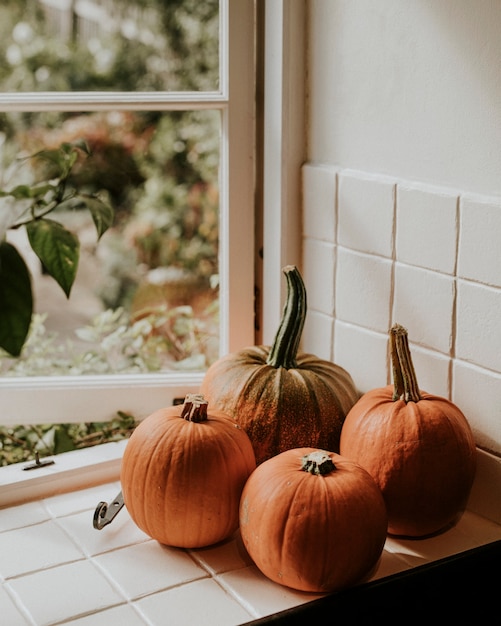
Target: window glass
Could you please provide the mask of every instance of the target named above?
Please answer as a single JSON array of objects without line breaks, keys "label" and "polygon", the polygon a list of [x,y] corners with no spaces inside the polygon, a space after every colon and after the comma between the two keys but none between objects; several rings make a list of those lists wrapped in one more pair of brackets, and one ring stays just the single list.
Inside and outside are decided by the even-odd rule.
[{"label": "window glass", "polygon": [[216,91],[219,87],[219,0],[90,0],[3,0],[0,7],[0,91],[9,92],[70,91]]},{"label": "window glass", "polygon": [[52,161],[42,158],[22,158],[48,150],[57,150],[61,144],[85,141],[91,156],[81,154],[67,184],[100,196],[116,210],[113,223],[99,240],[90,213],[78,204],[67,203],[49,215],[80,239],[80,254],[77,275],[68,298],[31,249],[23,223],[31,205],[23,199],[14,203],[11,197],[0,199],[4,211],[12,215],[7,225],[7,239],[23,254],[32,276],[35,312],[31,332],[19,358],[0,352],[0,373],[4,375],[91,374],[154,372],[166,369],[204,370],[218,355],[218,244],[220,111],[205,110],[184,112],[124,111],[61,114],[54,112],[3,114],[0,119],[2,189],[11,189],[51,177]]},{"label": "window glass", "polygon": [[[1,318],[4,328],[0,343],[0,375],[93,374],[151,372],[180,368],[203,371],[217,355],[218,336],[219,168],[222,123],[221,110],[201,110],[200,99],[191,111],[189,98],[176,110],[151,110],[147,95],[169,92],[215,90],[219,84],[219,1],[181,0],[19,0],[3,2],[0,13],[0,93],[30,95],[30,104],[0,113],[0,235],[22,255],[32,280],[33,310],[30,331],[19,355],[19,341],[6,339],[27,333],[28,321]],[[105,235],[93,228],[97,212],[82,210],[82,203],[64,201],[55,211],[46,212],[47,196],[33,196],[35,188],[51,183],[51,160],[37,156],[73,143],[85,147],[64,183],[64,195],[90,193],[115,211]],[[61,235],[78,239],[70,260],[78,270],[65,287],[57,277],[65,270],[51,267],[33,244],[33,234],[25,225],[33,215],[49,219],[38,223],[52,229],[54,221],[62,225]],[[80,94],[81,111],[64,112],[39,105],[57,94]],[[107,89],[124,99],[115,110],[96,107],[86,97]],[[8,283],[17,270],[0,274],[0,299],[13,302],[18,293]],[[126,94],[139,91],[146,96],[133,110],[125,110]],[[16,254],[4,246],[1,255]],[[61,172],[53,168],[55,181]]]}]

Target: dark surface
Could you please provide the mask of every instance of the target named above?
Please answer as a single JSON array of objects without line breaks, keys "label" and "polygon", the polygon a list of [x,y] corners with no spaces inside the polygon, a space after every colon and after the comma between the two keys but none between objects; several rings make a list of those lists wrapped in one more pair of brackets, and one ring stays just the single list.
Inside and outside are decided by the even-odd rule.
[{"label": "dark surface", "polygon": [[452,626],[462,625],[480,626],[485,624],[501,626],[501,540],[400,573],[334,593],[301,606],[250,622],[253,626],[264,625],[279,626],[338,624],[345,626],[360,626],[379,623],[384,624],[412,625],[416,624]]}]

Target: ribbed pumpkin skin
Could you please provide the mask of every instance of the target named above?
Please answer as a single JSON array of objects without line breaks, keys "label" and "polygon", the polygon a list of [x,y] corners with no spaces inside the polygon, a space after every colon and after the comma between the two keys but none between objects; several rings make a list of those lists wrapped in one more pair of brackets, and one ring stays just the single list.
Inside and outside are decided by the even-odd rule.
[{"label": "ribbed pumpkin skin", "polygon": [[247,433],[252,442],[258,464],[288,449],[307,446],[316,447],[337,452],[342,425],[347,413],[359,397],[351,377],[342,367],[309,354],[303,353],[297,354],[296,367],[288,369],[281,367],[276,368],[266,363],[270,350],[269,346],[254,346],[222,357],[208,368],[200,390],[209,403],[233,417]]},{"label": "ribbed pumpkin skin", "polygon": [[251,443],[244,431],[231,419],[218,411],[209,411],[207,420],[199,423],[188,421],[180,417],[181,406],[159,409],[139,424],[129,439],[123,457],[121,469],[121,483],[125,504],[135,524],[151,537],[166,545],[187,548],[204,547],[225,539],[238,528],[238,514],[241,492],[248,477],[255,467],[255,459]]},{"label": "ribbed pumpkin skin", "polygon": [[392,401],[394,387],[390,385],[364,394],[347,415],[341,434],[340,453],[356,461],[370,473],[382,491],[388,511],[390,534],[417,537],[438,533],[454,524],[464,511],[474,478],[476,467],[476,447],[469,424],[460,409],[445,398],[422,392],[419,402]]},{"label": "ribbed pumpkin skin", "polygon": [[337,469],[325,476],[313,475],[300,469],[302,456],[314,452],[315,447],[289,450],[259,465],[248,480],[242,494],[240,509],[240,531],[245,547],[259,569],[271,580],[300,591],[323,593],[335,591],[357,583],[372,573],[379,560],[386,539],[387,523],[386,510],[381,493],[368,473],[352,461],[333,453],[329,453]]}]

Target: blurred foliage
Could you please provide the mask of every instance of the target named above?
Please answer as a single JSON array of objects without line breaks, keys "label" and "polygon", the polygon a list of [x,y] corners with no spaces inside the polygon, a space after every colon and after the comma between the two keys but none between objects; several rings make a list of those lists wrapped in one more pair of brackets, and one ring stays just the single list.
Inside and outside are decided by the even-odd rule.
[{"label": "blurred foliage", "polygon": [[51,25],[50,14],[44,11],[44,3],[37,0],[3,0],[0,9],[0,86],[3,91],[164,91],[217,90],[219,65],[218,42],[219,17],[218,0],[168,0],[116,0],[112,2],[93,2],[98,13],[91,37],[76,29],[66,35]]},{"label": "blurred foliage", "polygon": [[[84,138],[92,153],[92,163],[76,163],[67,183],[88,193],[105,193],[116,212],[115,223],[96,251],[102,270],[96,289],[105,307],[131,306],[138,287],[147,280],[150,270],[162,267],[174,268],[194,278],[217,299],[217,289],[209,289],[218,273],[218,186],[220,119],[217,111],[168,112],[152,111],[117,111],[88,113],[34,112],[20,111],[0,114],[0,155],[3,177],[14,183],[11,164],[21,155],[44,149],[53,149],[62,143]],[[217,0],[200,3],[193,0],[145,0],[95,3],[110,11],[117,25],[116,31],[95,32],[92,37],[50,36],[50,20],[46,19],[42,3],[35,0],[5,1],[0,9],[0,90],[67,90],[108,89],[130,91],[146,89],[185,89],[218,88],[218,36],[219,20]],[[29,183],[53,175],[45,163],[45,170],[34,168]]]},{"label": "blurred foliage", "polygon": [[105,443],[122,440],[129,437],[137,424],[135,417],[120,411],[111,421],[99,423],[55,424],[27,425],[19,425],[8,427],[0,427],[0,466],[29,461],[33,461],[37,455],[41,458]]},{"label": "blurred foliage", "polygon": [[74,375],[118,373],[123,374],[156,372],[163,369],[200,371],[206,369],[217,357],[217,320],[218,316],[217,302],[212,302],[203,313],[195,314],[193,308],[187,305],[172,307],[158,305],[131,315],[122,308],[109,309],[95,316],[89,325],[75,329],[75,333],[80,343],[89,346],[83,349],[70,339],[61,342],[57,332],[47,330],[45,325],[46,315],[34,314],[27,340],[19,357],[14,358],[0,350],[0,375],[5,376],[45,376],[49,368],[53,375],[70,376]]}]

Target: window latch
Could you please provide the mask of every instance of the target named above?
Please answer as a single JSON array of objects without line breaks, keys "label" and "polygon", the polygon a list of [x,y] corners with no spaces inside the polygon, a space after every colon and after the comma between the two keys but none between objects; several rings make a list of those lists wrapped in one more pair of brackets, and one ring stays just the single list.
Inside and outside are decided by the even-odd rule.
[{"label": "window latch", "polygon": [[51,459],[40,460],[39,452],[37,450],[35,453],[35,460],[34,462],[23,467],[23,471],[27,471],[47,466],[52,465],[56,462],[55,461]]},{"label": "window latch", "polygon": [[109,504],[103,501],[99,502],[94,512],[93,519],[93,527],[98,530],[100,530],[112,522],[123,506],[124,504],[122,491],[120,491],[113,501]]}]

